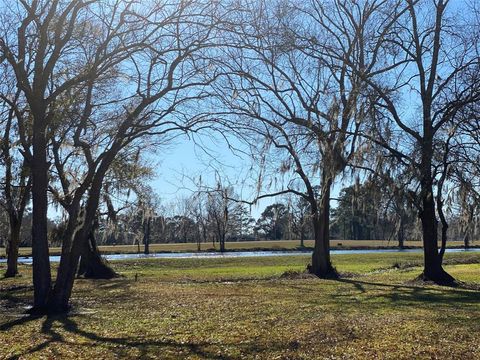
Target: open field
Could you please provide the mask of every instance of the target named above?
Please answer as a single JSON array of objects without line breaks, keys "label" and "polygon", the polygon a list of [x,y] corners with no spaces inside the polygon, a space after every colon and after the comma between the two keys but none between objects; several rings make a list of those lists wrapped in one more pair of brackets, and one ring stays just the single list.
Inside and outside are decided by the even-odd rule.
[{"label": "open field", "polygon": [[32,318],[21,315],[32,296],[30,266],[21,266],[22,278],[0,280],[0,359],[7,359],[115,359],[119,358],[204,359],[374,359],[480,359],[480,293],[478,284],[480,280],[480,253],[446,254],[447,270],[466,284],[456,289],[416,283],[412,281],[420,272],[421,254],[374,254],[333,256],[333,261],[344,277],[340,280],[321,280],[301,273],[308,261],[309,256],[219,259],[152,259],[111,263],[124,277],[109,281],[77,280],[73,297],[74,308],[70,315]]},{"label": "open field", "polygon": [[[243,250],[293,250],[300,249],[300,240],[279,240],[277,241],[252,241],[226,242],[226,249],[238,251]],[[331,245],[333,249],[386,248],[393,248],[397,246],[397,242],[384,240],[332,240]],[[150,244],[150,250],[152,253],[159,252],[193,252],[197,251],[197,243],[176,243],[174,244]],[[100,251],[105,254],[126,253],[137,253],[139,249],[137,245],[114,245],[110,246],[100,246]],[[211,243],[201,243],[201,251],[218,251],[218,243],[215,249]],[[422,246],[421,241],[406,241],[405,246],[411,248],[418,248]],[[31,256],[31,248],[25,247],[20,249],[20,256]],[[448,247],[462,247],[464,242],[450,241]],[[53,246],[50,250],[51,255],[60,255],[61,249]],[[306,248],[313,248],[314,244],[314,240],[306,240],[304,244]],[[0,257],[5,257],[5,248],[0,249]],[[473,241],[472,246],[479,246],[479,243]],[[140,246],[140,251],[143,252],[143,246]]]}]

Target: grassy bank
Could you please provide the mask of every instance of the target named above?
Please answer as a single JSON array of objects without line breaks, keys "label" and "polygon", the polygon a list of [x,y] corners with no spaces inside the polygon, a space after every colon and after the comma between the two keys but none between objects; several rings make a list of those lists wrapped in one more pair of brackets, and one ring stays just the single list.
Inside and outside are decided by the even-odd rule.
[{"label": "grassy bank", "polygon": [[332,256],[336,267],[345,276],[340,280],[320,280],[301,273],[309,260],[308,256],[218,259],[154,259],[111,263],[124,277],[110,281],[77,280],[73,297],[74,310],[68,317],[26,318],[22,314],[32,297],[30,266],[22,266],[22,278],[0,280],[0,358],[61,358],[92,359],[141,358],[242,359],[247,358],[270,359],[351,359],[381,358],[386,359],[476,359],[480,358],[480,292],[473,283],[480,283],[480,253],[447,254],[447,271],[468,284],[458,288],[448,288],[416,283],[411,281],[420,273],[421,254],[377,254]]},{"label": "grassy bank", "polygon": [[[300,249],[300,240],[280,240],[278,241],[250,241],[228,242],[226,244],[227,251],[270,250],[296,250]],[[397,247],[397,243],[393,241],[381,240],[333,240],[330,242],[333,249],[362,249],[393,248]],[[176,244],[150,244],[150,250],[152,253],[159,252],[194,252],[198,250],[196,243],[180,243]],[[111,246],[100,246],[100,251],[104,254],[127,253],[132,253],[143,252],[143,246],[131,245],[113,245]],[[201,243],[201,251],[218,251],[218,243],[215,248],[211,243]],[[409,248],[418,248],[422,246],[421,241],[406,241],[405,246]],[[31,248],[27,247],[22,247],[20,251],[21,256],[31,256]],[[307,240],[303,243],[306,249],[313,249],[314,244],[314,240]],[[61,249],[53,246],[50,250],[51,255],[60,255]],[[448,247],[463,247],[463,242],[458,242],[450,241]],[[5,249],[0,249],[0,257],[5,257]],[[478,246],[478,243],[472,243],[472,246]]]}]

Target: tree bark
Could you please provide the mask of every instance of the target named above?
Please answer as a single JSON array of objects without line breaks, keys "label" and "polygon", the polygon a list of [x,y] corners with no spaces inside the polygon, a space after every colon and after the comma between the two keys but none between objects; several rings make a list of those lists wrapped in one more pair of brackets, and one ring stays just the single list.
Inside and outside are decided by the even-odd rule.
[{"label": "tree bark", "polygon": [[312,265],[310,271],[317,276],[321,278],[331,278],[337,276],[336,272],[331,263],[330,254],[330,246],[329,242],[330,238],[329,230],[330,206],[330,194],[332,181],[328,178],[322,187],[322,195],[320,207],[312,214],[315,240],[314,250],[312,256]]},{"label": "tree bark", "polygon": [[31,312],[42,312],[46,305],[51,289],[51,273],[49,255],[47,224],[48,198],[47,196],[48,182],[47,144],[46,135],[46,122],[44,118],[34,117],[33,134],[32,145],[33,143],[33,160],[31,165],[32,173],[32,245],[33,273],[34,295],[34,306]]},{"label": "tree bark", "polygon": [[421,184],[421,209],[419,215],[422,225],[422,229],[424,253],[424,270],[421,276],[422,280],[432,281],[438,284],[454,284],[454,279],[442,268],[442,257],[439,253],[438,244],[438,222],[436,216],[436,209],[433,188],[432,162],[433,150],[433,135],[432,122],[429,115],[431,106],[428,103],[424,105],[424,136],[422,144],[422,158],[420,168],[422,173]]},{"label": "tree bark", "polygon": [[77,274],[77,276],[81,276],[85,278],[96,279],[111,279],[117,277],[118,275],[106,262],[101,256],[96,241],[94,233],[94,229],[92,229],[89,236],[87,241],[83,245],[80,262]]},{"label": "tree bark", "polygon": [[9,239],[7,242],[7,247],[6,251],[7,255],[7,269],[4,276],[7,278],[14,277],[18,275],[18,253],[19,251],[20,239],[21,221],[15,218],[10,217],[10,230]]},{"label": "tree bark", "polygon": [[405,236],[404,227],[404,223],[403,214],[400,214],[399,223],[398,221],[397,230],[397,237],[398,245],[399,249],[403,249],[405,248],[404,244]]},{"label": "tree bark", "polygon": [[432,281],[438,284],[444,284],[446,285],[454,283],[454,278],[445,271],[442,266],[442,260],[438,250],[438,244],[437,223],[435,211],[435,207],[432,188],[431,185],[429,189],[424,189],[423,203],[423,207],[420,213],[420,219],[422,224],[422,228],[424,251],[424,270],[421,276],[422,280]]},{"label": "tree bark", "polygon": [[80,257],[85,246],[88,246],[89,235],[92,230],[94,218],[86,215],[79,229],[73,234],[70,248],[64,253],[62,255],[59,267],[57,273],[56,282],[48,302],[48,312],[53,313],[63,313],[69,311],[69,302]]},{"label": "tree bark", "polygon": [[464,243],[464,249],[466,250],[470,248],[470,239],[468,231],[467,233],[465,233],[463,241]]},{"label": "tree bark", "polygon": [[144,220],[144,235],[143,239],[144,245],[144,254],[148,255],[150,253],[149,250],[150,237],[151,225],[151,217],[149,216],[148,218]]},{"label": "tree bark", "polygon": [[222,235],[221,234],[219,243],[220,247],[220,251],[221,253],[225,252],[225,237],[226,236]]},{"label": "tree bark", "polygon": [[303,220],[302,218],[302,222],[300,234],[300,247],[303,248],[304,248],[304,244],[305,234]]},{"label": "tree bark", "polygon": [[90,235],[94,228],[101,191],[104,177],[119,148],[112,147],[106,155],[93,178],[84,212],[81,217],[82,221],[72,236],[71,246],[62,248],[62,255],[54,288],[48,302],[48,311],[55,313],[68,311],[69,307],[69,302],[71,295],[79,261],[82,251],[89,240]]}]

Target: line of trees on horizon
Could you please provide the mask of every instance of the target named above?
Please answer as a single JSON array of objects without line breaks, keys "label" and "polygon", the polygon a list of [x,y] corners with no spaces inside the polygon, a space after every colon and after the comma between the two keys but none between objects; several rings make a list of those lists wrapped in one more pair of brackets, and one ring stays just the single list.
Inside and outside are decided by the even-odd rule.
[{"label": "line of trees on horizon", "polygon": [[[98,218],[97,232],[97,245],[137,245],[148,253],[148,244],[195,243],[198,250],[212,248],[222,250],[221,238],[227,242],[277,240],[297,240],[300,247],[304,247],[304,240],[314,240],[314,232],[311,222],[309,204],[303,199],[290,196],[280,196],[277,201],[265,207],[257,219],[251,217],[251,208],[239,201],[221,199],[218,192],[211,193],[197,192],[189,196],[181,197],[168,204],[162,205],[159,199],[150,202],[148,211],[142,201],[132,202],[118,208],[113,217],[106,213]],[[421,241],[421,227],[414,210],[405,197],[399,197],[387,192],[378,184],[369,182],[362,184],[358,183],[344,188],[340,191],[331,215],[331,240],[384,240],[400,248],[405,248],[405,241]],[[452,211],[448,216],[450,240],[462,243],[466,249],[476,242],[480,235],[480,227],[475,223],[479,218],[475,217],[471,219],[462,213],[461,199],[457,199],[457,203],[451,205]],[[50,246],[61,246],[63,239],[62,231],[66,224],[60,219],[48,223]],[[20,235],[20,246],[31,247],[31,214],[27,209]],[[4,210],[0,221],[0,228],[3,234],[8,234],[8,225],[7,214]],[[222,204],[227,205],[228,217],[217,217],[216,212],[223,212]],[[7,245],[7,237],[1,237],[0,246]],[[148,189],[150,199],[156,199],[152,194],[153,189]],[[474,221],[469,232],[464,231]],[[225,235],[219,234],[219,229],[224,229]]]}]

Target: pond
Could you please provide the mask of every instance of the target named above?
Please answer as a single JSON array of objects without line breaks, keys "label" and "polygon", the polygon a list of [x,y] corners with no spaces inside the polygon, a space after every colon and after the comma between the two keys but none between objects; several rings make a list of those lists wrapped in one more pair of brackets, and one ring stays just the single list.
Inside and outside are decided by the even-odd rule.
[{"label": "pond", "polygon": [[[163,258],[167,259],[176,258],[180,259],[191,258],[227,258],[250,257],[292,256],[310,255],[312,251],[234,251],[225,253],[215,252],[189,252],[167,253],[154,253],[147,255],[140,253],[116,254],[111,254],[103,255],[108,261],[155,258]],[[372,249],[342,250],[331,250],[331,254],[361,254],[384,253],[419,253],[424,250],[419,248],[417,249]],[[459,247],[454,249],[447,249],[446,252],[480,252],[480,248],[471,248],[467,250]],[[32,264],[32,257],[20,257],[17,262],[24,264]],[[60,262],[60,256],[50,256],[50,262]],[[0,263],[5,263],[7,259],[1,258]]]}]

